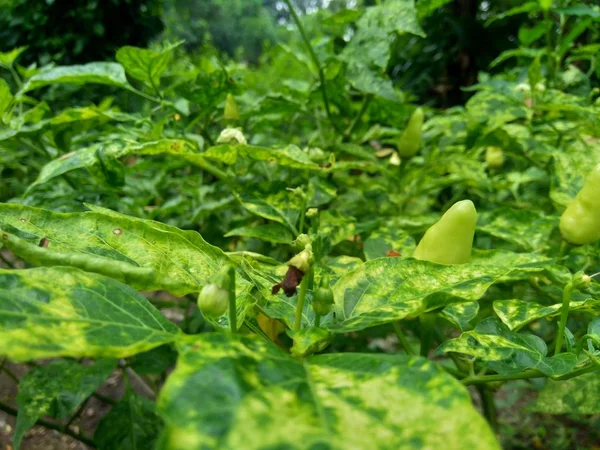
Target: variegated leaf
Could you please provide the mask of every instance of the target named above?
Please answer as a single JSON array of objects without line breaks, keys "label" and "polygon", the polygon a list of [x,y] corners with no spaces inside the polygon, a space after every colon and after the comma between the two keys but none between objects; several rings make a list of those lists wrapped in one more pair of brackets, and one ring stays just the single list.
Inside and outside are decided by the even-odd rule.
[{"label": "variegated leaf", "polygon": [[180,330],[165,318],[141,295],[131,288],[113,279],[67,267],[19,270],[0,270],[0,354],[17,361],[24,361],[62,356],[75,357],[104,357],[117,358],[130,356],[173,341]]},{"label": "variegated leaf", "polygon": [[159,399],[159,407],[166,424],[165,431],[158,448],[163,450],[254,449],[276,448],[297,449],[317,448],[340,449],[430,449],[441,448],[498,449],[499,445],[485,421],[473,407],[467,391],[454,379],[433,363],[425,359],[396,355],[370,354],[335,354],[316,356],[303,361],[293,359],[271,343],[256,337],[239,337],[223,334],[205,334],[183,338],[179,343],[180,357],[176,369],[166,383]]}]

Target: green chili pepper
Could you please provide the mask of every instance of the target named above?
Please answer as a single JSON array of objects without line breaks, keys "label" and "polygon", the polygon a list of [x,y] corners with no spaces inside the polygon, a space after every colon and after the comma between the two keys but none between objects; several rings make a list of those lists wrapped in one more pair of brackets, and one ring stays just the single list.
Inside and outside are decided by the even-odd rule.
[{"label": "green chili pepper", "polygon": [[441,264],[462,264],[470,261],[472,245],[477,218],[477,213],[474,204],[469,200],[464,200],[456,203],[442,216],[440,220],[429,228],[419,243],[413,255],[416,259],[429,261]]},{"label": "green chili pepper", "polygon": [[486,150],[486,163],[489,168],[499,168],[504,165],[505,159],[504,153],[502,148],[498,147],[488,147]]},{"label": "green chili pepper", "polygon": [[239,113],[238,106],[233,95],[231,94],[227,94],[225,103],[224,112],[224,120],[239,120]]},{"label": "green chili pepper", "polygon": [[320,286],[315,292],[312,301],[312,307],[315,313],[319,315],[327,315],[331,310],[334,300],[333,292],[329,285],[329,276],[325,274],[321,280]]},{"label": "green chili pepper", "polygon": [[407,126],[400,137],[397,148],[398,148],[398,153],[401,157],[406,158],[413,156],[418,152],[421,142],[422,130],[424,119],[424,113],[422,108],[417,108],[413,113],[410,118]]},{"label": "green chili pepper", "polygon": [[564,239],[570,243],[579,245],[588,244],[600,240],[600,164],[598,164],[587,177],[583,187],[561,216],[560,221],[560,230]]}]

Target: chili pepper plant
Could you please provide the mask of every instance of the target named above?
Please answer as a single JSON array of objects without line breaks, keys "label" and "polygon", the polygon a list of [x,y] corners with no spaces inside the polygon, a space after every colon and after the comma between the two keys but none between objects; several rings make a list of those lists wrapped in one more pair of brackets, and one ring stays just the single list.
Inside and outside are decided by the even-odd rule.
[{"label": "chili pepper plant", "polygon": [[[30,369],[20,380],[16,405],[1,403],[3,411],[17,414],[14,449],[35,423],[51,427],[99,449],[469,449],[494,449],[507,442],[497,417],[498,392],[523,380],[531,382],[535,410],[549,414],[599,414],[600,403],[600,108],[597,83],[597,46],[584,36],[598,36],[598,8],[537,2],[505,14],[529,13],[519,49],[500,55],[487,73],[481,73],[467,105],[439,111],[418,103],[388,77],[388,62],[399,38],[425,36],[421,23],[432,12],[431,2],[385,1],[366,8],[299,16],[289,0],[285,0],[295,27],[281,44],[266,51],[257,67],[221,59],[212,51],[186,55],[180,43],[157,44],[150,48],[122,47],[111,61],[66,66],[22,67],[18,62],[24,48],[0,54],[0,113],[4,121],[0,129],[0,256],[0,367],[26,362]],[[86,402],[115,370],[131,385],[103,418],[93,436],[74,428]]]}]

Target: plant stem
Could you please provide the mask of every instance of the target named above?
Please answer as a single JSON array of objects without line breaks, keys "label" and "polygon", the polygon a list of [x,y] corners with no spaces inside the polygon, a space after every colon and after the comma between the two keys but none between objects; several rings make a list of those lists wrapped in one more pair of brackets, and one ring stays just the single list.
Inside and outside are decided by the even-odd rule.
[{"label": "plant stem", "polygon": [[314,269],[311,267],[308,274],[303,277],[301,284],[296,307],[294,327],[293,331],[299,331],[301,328],[303,311],[307,289],[310,276],[310,272]]},{"label": "plant stem", "polygon": [[421,343],[420,350],[420,355],[424,357],[428,357],[429,352],[432,346],[433,342],[434,325],[435,325],[436,318],[435,314],[427,313],[419,316],[420,328],[420,339]]},{"label": "plant stem", "polygon": [[230,330],[233,334],[237,332],[237,312],[236,299],[235,276],[236,274],[234,266],[230,266],[228,272],[230,280],[229,287],[229,316]]},{"label": "plant stem", "polygon": [[[464,386],[483,384],[491,382],[500,382],[523,379],[540,378],[544,378],[548,376],[537,370],[529,370],[521,373],[506,375],[501,375],[497,374],[491,375],[475,375],[464,378],[461,382]],[[554,380],[566,380],[588,373],[600,370],[600,366],[593,364],[591,364],[559,377],[551,378]]]},{"label": "plant stem", "polygon": [[563,291],[562,306],[561,312],[561,316],[554,354],[556,355],[561,352],[564,336],[564,334],[568,317],[569,309],[571,299],[571,295],[573,288],[573,284],[571,280],[565,287]]},{"label": "plant stem", "polygon": [[301,35],[303,41],[317,70],[324,104],[327,116],[333,127],[338,134],[341,134],[340,130],[334,121],[331,112],[326,89],[326,85],[324,73],[318,58],[308,38],[300,20],[290,0],[283,0],[287,7]]},{"label": "plant stem", "polygon": [[497,432],[498,428],[497,412],[496,409],[493,390],[487,386],[483,385],[478,385],[477,388],[482,404],[484,415],[493,430],[493,431]]},{"label": "plant stem", "polygon": [[314,326],[316,327],[320,327],[321,315],[317,313],[315,313],[315,317]]},{"label": "plant stem", "polygon": [[371,93],[364,98],[361,108],[356,116],[350,125],[344,133],[346,137],[350,137],[356,126],[367,109],[373,97]]},{"label": "plant stem", "polygon": [[[96,448],[95,443],[90,439],[80,434],[74,432],[69,429],[64,427],[47,421],[43,419],[37,419],[36,425],[42,426],[48,429],[60,432],[73,438],[83,443],[92,448]],[[15,417],[18,415],[18,411],[11,407],[1,402],[0,403],[0,410],[10,415]]]},{"label": "plant stem", "polygon": [[22,87],[23,83],[18,74],[14,68],[12,64],[11,64],[9,68],[9,70],[16,84],[18,89],[19,89]]},{"label": "plant stem", "polygon": [[409,355],[414,355],[414,353],[402,330],[397,322],[392,322],[393,327],[395,332],[404,351]]}]

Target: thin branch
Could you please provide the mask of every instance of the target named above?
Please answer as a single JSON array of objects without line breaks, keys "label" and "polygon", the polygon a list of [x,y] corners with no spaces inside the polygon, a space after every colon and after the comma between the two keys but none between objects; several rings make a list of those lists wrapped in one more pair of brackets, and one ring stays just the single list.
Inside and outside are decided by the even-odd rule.
[{"label": "thin branch", "polygon": [[[537,370],[529,370],[527,371],[510,375],[501,375],[497,374],[491,375],[478,375],[470,376],[461,380],[462,384],[467,386],[487,383],[492,382],[501,382],[521,379],[542,378],[548,376]],[[556,380],[565,380],[579,376],[588,373],[600,370],[600,366],[592,364],[576,370],[559,377],[547,377]]]},{"label": "thin branch", "polygon": [[415,354],[405,336],[402,330],[397,322],[392,322],[392,325],[401,345],[405,352],[409,355],[413,355]]},{"label": "thin branch", "polygon": [[356,126],[364,114],[373,98],[373,94],[368,94],[364,99],[361,108],[356,116],[348,128],[344,133],[345,137],[350,137],[352,134]]},{"label": "thin branch", "polygon": [[319,60],[308,38],[300,20],[290,0],[284,0],[284,2],[287,6],[290,13],[301,35],[303,41],[317,70],[325,109],[329,120],[337,133],[341,135],[341,131],[333,119],[327,94],[325,78],[324,72]]}]

